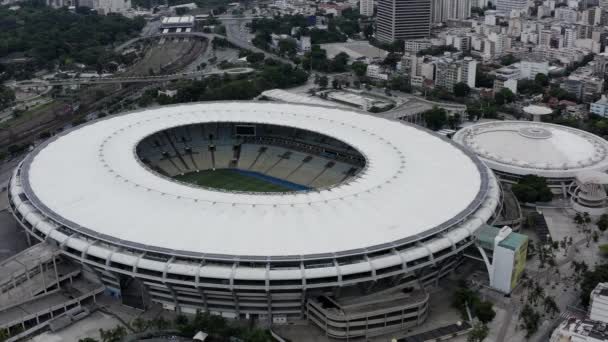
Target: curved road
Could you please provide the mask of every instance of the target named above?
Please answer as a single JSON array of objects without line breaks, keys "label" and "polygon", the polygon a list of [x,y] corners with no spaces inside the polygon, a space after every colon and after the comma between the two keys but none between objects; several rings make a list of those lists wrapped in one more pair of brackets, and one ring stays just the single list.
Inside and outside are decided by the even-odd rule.
[{"label": "curved road", "polygon": [[242,40],[227,36],[212,33],[192,32],[171,32],[173,33],[157,34],[141,37],[134,38],[116,47],[114,51],[120,51],[133,44],[140,41],[159,38],[201,38],[208,39],[210,43],[213,39],[218,38],[225,39],[236,47],[252,51],[258,53],[263,53],[265,57],[275,59],[287,64],[294,65],[292,61],[278,56],[258,48],[248,42]]}]

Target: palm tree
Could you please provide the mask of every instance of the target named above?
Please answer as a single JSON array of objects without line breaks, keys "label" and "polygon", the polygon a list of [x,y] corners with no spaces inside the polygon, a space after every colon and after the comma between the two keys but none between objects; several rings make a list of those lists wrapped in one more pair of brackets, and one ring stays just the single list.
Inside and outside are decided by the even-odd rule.
[{"label": "palm tree", "polygon": [[555,314],[559,313],[559,308],[553,296],[546,296],[543,302],[545,311],[545,312],[550,314],[552,318],[556,315]]},{"label": "palm tree", "polygon": [[577,212],[574,217],[574,221],[577,226],[578,230],[579,228],[579,231],[584,222],[583,216],[578,212]]},{"label": "palm tree", "polygon": [[534,284],[532,290],[530,294],[530,299],[534,305],[537,305],[538,301],[543,299],[544,295],[544,288],[539,285],[541,284],[535,283]]}]

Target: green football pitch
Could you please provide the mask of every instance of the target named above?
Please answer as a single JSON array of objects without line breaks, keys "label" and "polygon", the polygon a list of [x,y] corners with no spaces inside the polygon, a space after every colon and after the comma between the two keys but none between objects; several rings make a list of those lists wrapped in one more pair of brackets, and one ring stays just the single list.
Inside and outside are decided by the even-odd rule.
[{"label": "green football pitch", "polygon": [[208,170],[197,172],[193,172],[175,176],[174,178],[180,181],[206,187],[220,189],[229,191],[260,192],[283,192],[294,191],[291,189],[281,185],[272,183],[256,177],[238,173],[228,169],[217,169],[216,171]]}]

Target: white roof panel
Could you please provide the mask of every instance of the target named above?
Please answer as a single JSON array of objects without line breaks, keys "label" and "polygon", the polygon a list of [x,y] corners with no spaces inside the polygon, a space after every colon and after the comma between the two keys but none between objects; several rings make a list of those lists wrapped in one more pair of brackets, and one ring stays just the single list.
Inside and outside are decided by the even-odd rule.
[{"label": "white roof panel", "polygon": [[478,154],[490,168],[499,171],[520,175],[534,174],[542,177],[553,178],[574,178],[580,171],[608,171],[608,142],[600,137],[584,131],[560,125],[539,122],[521,121],[495,121],[472,125],[458,131],[454,136],[454,140]]},{"label": "white roof panel", "polygon": [[[82,126],[48,141],[28,157],[24,170],[28,197],[54,219],[86,234],[127,243],[197,253],[254,256],[304,255],[345,251],[384,244],[421,234],[471,212],[480,198],[487,175],[482,173],[480,163],[447,140],[410,125],[336,108],[259,102],[226,102],[169,106],[116,116]],[[189,124],[220,121],[227,122],[268,123],[298,127],[334,137],[351,145],[367,158],[367,166],[349,182],[319,191],[264,195],[215,191],[182,184],[160,177],[146,168],[135,156],[135,147],[144,137],[167,128]]]}]

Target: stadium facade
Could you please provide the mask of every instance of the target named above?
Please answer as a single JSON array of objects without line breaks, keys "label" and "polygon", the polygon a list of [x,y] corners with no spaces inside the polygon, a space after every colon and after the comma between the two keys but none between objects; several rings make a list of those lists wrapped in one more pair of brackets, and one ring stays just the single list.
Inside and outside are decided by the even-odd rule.
[{"label": "stadium facade", "polygon": [[[36,148],[15,170],[9,185],[9,203],[15,217],[31,237],[59,247],[63,255],[82,264],[102,280],[110,293],[135,306],[146,307],[150,302],[162,304],[164,308],[188,313],[203,310],[229,317],[281,322],[294,318],[306,318],[320,326],[328,336],[342,338],[367,335],[416,326],[425,320],[428,310],[428,293],[423,288],[451,272],[463,259],[463,250],[474,243],[474,233],[495,218],[501,206],[501,190],[491,171],[471,152],[418,126],[347,110],[317,106],[252,102],[221,102],[170,106],[119,115],[92,122],[55,136]],[[182,174],[222,169],[244,170],[305,186],[310,189],[271,193],[231,191],[183,183],[172,178]]]}]

